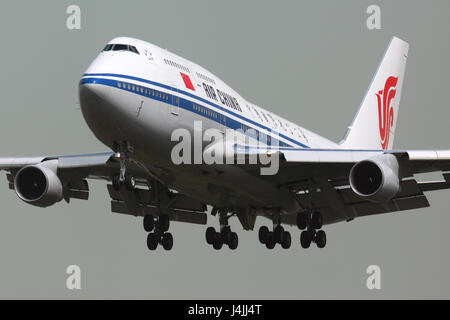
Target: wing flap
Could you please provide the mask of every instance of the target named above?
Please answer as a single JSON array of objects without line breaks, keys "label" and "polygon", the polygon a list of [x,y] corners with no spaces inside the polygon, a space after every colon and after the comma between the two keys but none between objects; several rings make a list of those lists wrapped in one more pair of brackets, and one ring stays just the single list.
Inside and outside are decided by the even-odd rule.
[{"label": "wing flap", "polygon": [[[336,194],[341,201],[342,205],[337,206],[336,201],[330,202],[330,190],[324,193],[325,188],[319,188],[311,195],[307,192],[303,192],[296,195],[300,203],[312,203],[314,207],[320,209],[324,217],[324,222],[328,224],[351,219],[357,217],[407,210],[428,207],[429,203],[420,186],[420,183],[413,179],[401,181],[401,190],[396,197],[385,203],[376,203],[361,199],[352,190],[349,186],[333,188]],[[295,219],[288,218],[284,221],[290,221],[295,224]]]},{"label": "wing flap", "polygon": [[425,195],[418,195],[420,196],[415,196],[403,198],[396,198],[386,203],[377,203],[365,202],[356,204],[348,205],[349,209],[353,211],[357,217],[379,214],[387,213],[420,208],[429,207],[429,203]]},{"label": "wing flap", "polygon": [[[170,206],[179,210],[185,210],[203,212],[207,210],[206,206],[201,202],[195,199],[189,197],[183,194],[170,192],[172,193],[170,195],[172,198]],[[138,188],[133,191],[136,193],[136,198],[140,205],[145,206],[157,206],[157,201],[154,196],[152,190]],[[127,201],[126,197],[124,196],[124,192],[115,190],[110,183],[107,187],[109,194],[112,199],[116,201],[123,202]]]},{"label": "wing flap", "polygon": [[395,198],[385,203],[376,203],[363,200],[356,195],[350,188],[345,188],[338,191],[338,192],[344,200],[346,207],[350,208],[356,216],[362,216],[407,210],[419,208],[428,207],[429,203],[426,197],[420,187],[420,185],[414,178],[409,180],[405,180],[401,182],[401,190]]},{"label": "wing flap", "polygon": [[[200,212],[183,210],[173,209],[168,209],[168,213],[170,220],[180,222],[205,225],[207,222],[207,214]],[[158,208],[154,206],[148,206],[140,205],[140,210],[139,214],[134,213],[130,212],[125,202],[113,200],[111,202],[111,212],[137,216],[148,215],[152,215],[155,217],[157,217]]]}]

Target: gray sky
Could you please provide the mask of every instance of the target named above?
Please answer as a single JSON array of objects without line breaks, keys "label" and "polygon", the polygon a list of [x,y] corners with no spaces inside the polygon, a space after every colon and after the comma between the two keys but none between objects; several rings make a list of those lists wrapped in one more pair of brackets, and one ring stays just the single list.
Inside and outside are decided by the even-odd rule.
[{"label": "gray sky", "polygon": [[[98,1],[4,1],[0,17],[2,47],[0,51],[2,104],[0,122],[0,156],[53,155],[105,151],[106,147],[97,141],[84,122],[78,104],[77,85],[85,69],[109,40],[117,36],[131,36],[151,42],[200,64],[221,78],[248,100],[336,141],[340,140],[352,118],[391,37],[395,35],[409,42],[410,49],[394,148],[450,148],[448,93],[450,85],[449,1],[164,1]],[[289,251],[278,248],[270,252],[257,241],[257,232],[244,232],[236,222],[231,225],[240,234],[239,250],[215,251],[204,242],[204,227],[173,223],[171,227],[175,242],[172,252],[147,250],[141,219],[111,213],[105,184],[99,182],[91,183],[90,201],[74,201],[69,205],[62,203],[47,209],[34,208],[21,202],[8,187],[2,172],[0,228],[0,298],[176,298],[272,299],[326,298],[450,298],[450,270],[448,190],[428,195],[432,208],[358,219],[352,222],[326,226],[328,241],[326,249],[300,249],[299,231],[292,227],[293,245]],[[67,291],[65,268],[72,264],[80,265],[82,274],[82,290]],[[371,291],[366,288],[366,267],[373,264],[381,266],[382,290]],[[366,28],[366,8],[373,3],[380,5],[382,29],[371,31]],[[66,8],[74,3],[81,7],[81,30],[68,30]],[[210,218],[208,224],[218,226],[216,219]],[[267,221],[257,221],[257,228]]]}]

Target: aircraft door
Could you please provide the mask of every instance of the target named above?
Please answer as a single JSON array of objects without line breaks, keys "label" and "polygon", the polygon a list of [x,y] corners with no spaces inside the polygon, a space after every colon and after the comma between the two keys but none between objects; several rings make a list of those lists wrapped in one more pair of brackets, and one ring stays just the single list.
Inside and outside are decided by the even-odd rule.
[{"label": "aircraft door", "polygon": [[227,124],[227,119],[226,115],[225,115],[221,113],[220,116],[220,122],[221,126],[220,127],[224,134],[225,132],[226,134]]},{"label": "aircraft door", "polygon": [[180,115],[179,114],[179,109],[180,99],[178,95],[178,89],[177,85],[173,84],[170,86],[174,88],[174,90],[170,93],[172,94],[172,98],[170,100],[171,105],[170,107],[170,111],[171,115],[176,116]]}]

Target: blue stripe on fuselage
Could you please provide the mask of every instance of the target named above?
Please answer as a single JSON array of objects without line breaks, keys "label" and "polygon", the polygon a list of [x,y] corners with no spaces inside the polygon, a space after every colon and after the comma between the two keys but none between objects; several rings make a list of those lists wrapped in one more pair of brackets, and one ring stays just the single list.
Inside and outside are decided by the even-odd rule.
[{"label": "blue stripe on fuselage", "polygon": [[[230,118],[226,118],[226,123],[221,123],[221,114],[209,108],[205,107],[187,99],[182,98],[178,96],[164,93],[167,97],[163,99],[163,97],[146,94],[145,89],[152,90],[151,88],[139,86],[144,88],[144,92],[136,90],[132,90],[132,86],[138,86],[132,83],[124,82],[116,80],[95,77],[114,77],[132,80],[146,83],[172,91],[181,93],[210,105],[218,109],[226,115],[229,114],[275,134],[282,138],[287,140],[298,146],[305,148],[310,148],[310,147],[271,129],[242,115],[230,111],[203,98],[167,85],[153,81],[126,75],[105,73],[95,73],[91,74],[84,74],[79,84],[91,83],[96,84],[101,84],[113,87],[133,93],[174,105],[174,98],[179,99],[179,107],[186,110],[207,118],[234,130],[245,128],[247,125]],[[272,141],[268,139],[266,134],[250,127],[248,128],[255,130],[256,135],[255,139],[274,145],[278,139],[272,137]],[[290,146],[290,145],[279,140],[279,146]],[[119,82],[123,84],[119,88],[118,84]],[[130,89],[127,88],[130,84]]]}]

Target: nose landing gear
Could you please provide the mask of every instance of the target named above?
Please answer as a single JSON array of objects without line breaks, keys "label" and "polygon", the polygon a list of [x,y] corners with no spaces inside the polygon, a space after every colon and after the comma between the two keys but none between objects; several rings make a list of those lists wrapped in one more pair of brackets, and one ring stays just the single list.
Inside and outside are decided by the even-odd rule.
[{"label": "nose landing gear", "polygon": [[134,149],[128,141],[121,141],[120,144],[115,142],[113,147],[114,151],[118,152],[118,158],[120,165],[120,171],[118,175],[112,177],[112,186],[116,191],[120,191],[121,187],[124,185],[128,191],[133,191],[136,186],[135,178],[131,175],[127,174],[127,170],[126,166],[128,161],[130,161],[130,155]]},{"label": "nose landing gear", "polygon": [[[152,181],[148,188],[155,191],[154,192],[157,205],[157,217],[156,221],[152,214],[146,214],[143,219],[143,226],[145,231],[148,232],[147,239],[147,246],[149,250],[155,250],[159,243],[166,250],[171,250],[173,246],[173,235],[169,232],[170,220],[169,216],[166,212],[167,208],[163,209],[161,205],[163,198],[161,194],[165,187],[160,182]],[[113,151],[117,152],[117,158],[120,164],[120,170],[119,174],[112,177],[112,185],[114,190],[119,191],[124,194],[124,198],[128,198],[132,205],[139,206],[138,197],[135,178],[131,174],[127,172],[127,165],[131,160],[130,156],[133,152],[133,148],[128,141],[120,141],[120,143],[114,142]]]}]

